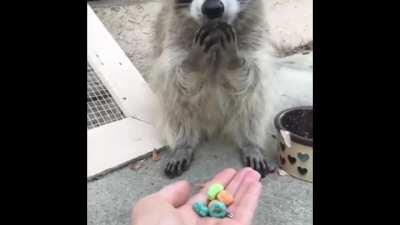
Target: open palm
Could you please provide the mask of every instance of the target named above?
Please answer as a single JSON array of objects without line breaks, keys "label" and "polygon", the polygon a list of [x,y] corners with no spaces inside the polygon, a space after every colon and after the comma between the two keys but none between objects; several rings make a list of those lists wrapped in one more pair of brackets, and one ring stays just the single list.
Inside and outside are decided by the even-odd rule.
[{"label": "open palm", "polygon": [[[244,168],[238,172],[233,169],[226,169],[219,173],[203,187],[200,192],[190,198],[191,186],[187,181],[181,181],[165,187],[161,190],[138,201],[135,206],[132,213],[132,225],[225,225],[250,225],[257,206],[258,199],[261,191],[260,174],[250,168]],[[201,218],[193,211],[192,206],[195,202],[207,202],[207,191],[209,186],[215,183],[221,183],[225,188],[225,190],[234,196],[235,202],[228,208],[233,215],[233,218],[223,218],[223,219],[207,217]]]}]

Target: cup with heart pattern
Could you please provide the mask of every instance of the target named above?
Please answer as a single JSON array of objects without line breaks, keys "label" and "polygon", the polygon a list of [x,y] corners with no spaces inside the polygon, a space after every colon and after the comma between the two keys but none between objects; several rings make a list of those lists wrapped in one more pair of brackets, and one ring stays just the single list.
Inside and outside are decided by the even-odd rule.
[{"label": "cup with heart pattern", "polygon": [[[274,124],[278,134],[278,138],[279,166],[290,175],[294,177],[305,181],[312,182],[313,178],[313,110],[312,106],[304,106],[300,107],[294,107],[280,112],[275,118]],[[282,134],[282,130],[289,134],[285,138]]]}]

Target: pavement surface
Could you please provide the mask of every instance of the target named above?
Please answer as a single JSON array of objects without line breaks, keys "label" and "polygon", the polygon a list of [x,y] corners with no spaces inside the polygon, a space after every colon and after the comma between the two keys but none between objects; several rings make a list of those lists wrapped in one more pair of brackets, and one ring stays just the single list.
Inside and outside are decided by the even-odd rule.
[{"label": "pavement surface", "polygon": [[[122,168],[94,181],[88,182],[88,207],[87,212],[89,225],[126,225],[130,224],[130,214],[132,207],[137,200],[144,196],[157,191],[166,185],[179,180],[185,179],[194,184],[205,182],[218,172],[226,168],[234,168],[239,170],[242,166],[239,156],[239,152],[234,148],[224,143],[215,140],[202,146],[195,153],[195,157],[190,169],[180,177],[172,179],[167,178],[162,172],[166,157],[167,152],[162,152],[160,161],[154,161],[150,158],[144,160],[141,168],[136,170],[132,169],[132,165]],[[280,176],[277,174],[271,174],[262,180],[263,187],[261,196],[257,210],[252,225],[312,225],[312,184],[304,182],[288,176]]]}]

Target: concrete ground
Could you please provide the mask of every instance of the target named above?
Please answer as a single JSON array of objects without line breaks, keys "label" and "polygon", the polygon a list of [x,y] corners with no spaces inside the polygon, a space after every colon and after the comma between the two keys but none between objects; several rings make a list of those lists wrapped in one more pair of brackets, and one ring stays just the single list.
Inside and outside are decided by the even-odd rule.
[{"label": "concrete ground", "polygon": [[[165,157],[167,152],[162,152],[160,161],[154,161],[150,158],[144,161],[144,166],[136,171],[132,169],[128,166],[113,172],[95,181],[88,182],[88,225],[128,225],[130,222],[130,211],[135,201],[148,194],[157,191],[165,185],[181,179],[186,179],[194,184],[206,181],[212,177],[212,175],[225,168],[231,167],[237,169],[242,167],[239,156],[239,152],[233,148],[217,141],[214,141],[206,144],[196,151],[194,160],[189,170],[185,172],[182,176],[171,180],[163,175],[162,171]],[[253,225],[312,225],[312,184],[301,181],[288,176],[280,176],[276,174],[271,174],[262,180],[263,188],[262,193],[253,223]]]},{"label": "concrete ground", "polygon": [[[161,153],[161,161],[146,159],[143,167],[137,170],[132,170],[128,166],[108,174],[97,180],[88,182],[88,206],[87,213],[89,225],[128,225],[130,221],[130,211],[135,201],[148,194],[156,191],[165,185],[180,179],[186,179],[194,183],[202,182],[211,178],[213,174],[225,168],[230,167],[238,169],[242,167],[238,152],[228,145],[214,141],[203,146],[195,152],[195,159],[190,169],[180,177],[172,180],[165,177],[162,172],[166,152]],[[160,0],[102,0],[90,3],[96,13],[139,71],[146,77],[150,68],[150,39],[153,34],[150,25],[154,20],[160,5]],[[262,180],[263,188],[262,194],[256,214],[253,225],[312,225],[312,184],[301,181],[288,176],[280,176],[273,174]],[[282,46],[295,47],[301,44],[312,40],[312,0],[267,0],[270,10],[272,35],[276,43]]]}]

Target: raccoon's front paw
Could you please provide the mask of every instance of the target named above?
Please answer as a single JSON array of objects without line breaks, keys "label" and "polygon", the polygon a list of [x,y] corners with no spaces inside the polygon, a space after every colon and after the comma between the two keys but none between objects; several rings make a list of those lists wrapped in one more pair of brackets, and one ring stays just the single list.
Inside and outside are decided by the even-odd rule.
[{"label": "raccoon's front paw", "polygon": [[221,52],[222,56],[221,59],[228,69],[236,69],[240,67],[244,62],[244,59],[240,56],[237,44],[237,36],[234,28],[230,25],[226,23],[220,23],[217,28],[221,31],[222,35],[220,40]]},{"label": "raccoon's front paw", "polygon": [[273,170],[269,167],[267,162],[264,158],[264,157],[258,148],[254,146],[246,146],[248,147],[241,148],[241,155],[244,166],[248,166],[259,172],[262,177],[264,177],[269,173],[273,172],[275,170]]},{"label": "raccoon's front paw", "polygon": [[222,32],[218,28],[218,23],[210,22],[200,28],[196,33],[193,40],[192,48],[183,63],[183,68],[187,71],[198,71],[204,69],[208,65],[212,64],[216,62],[216,53],[219,48],[220,43],[222,35]]},{"label": "raccoon's front paw", "polygon": [[205,25],[201,27],[195,35],[194,41],[194,45],[203,52],[207,54],[208,52],[212,52],[210,50],[217,47],[217,46],[220,42],[222,37],[222,33],[220,29],[219,30],[220,23],[216,22],[210,22]]},{"label": "raccoon's front paw", "polygon": [[170,178],[175,178],[173,177],[179,176],[186,170],[188,169],[192,159],[193,152],[191,149],[185,148],[178,148],[171,152],[170,153],[169,158],[164,171],[166,175]]}]

